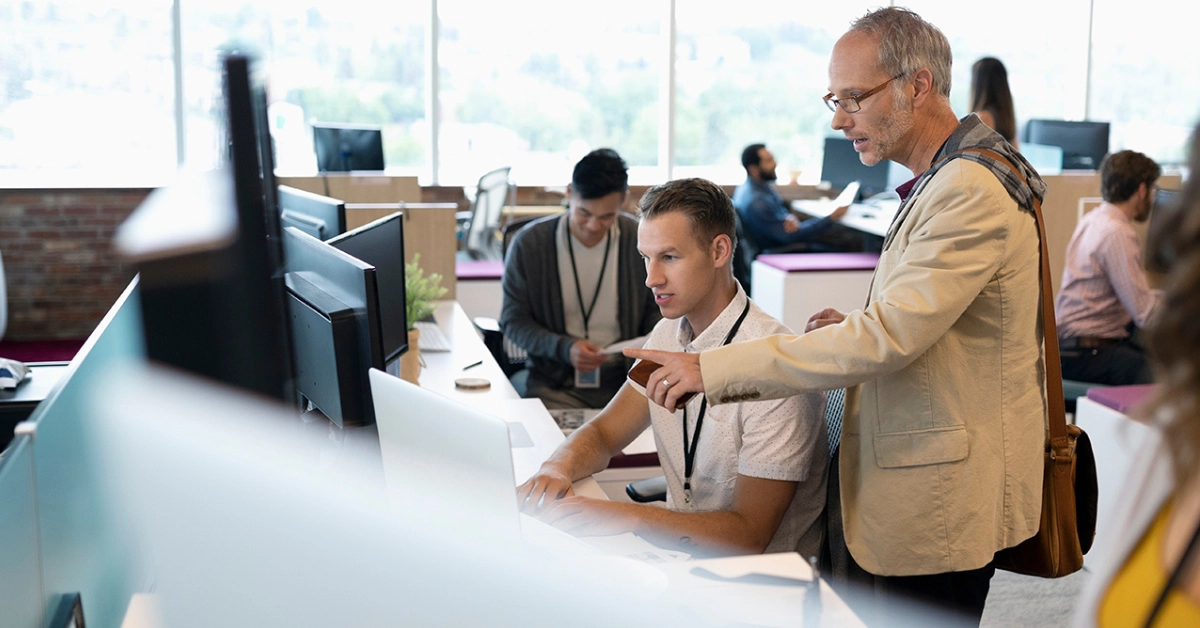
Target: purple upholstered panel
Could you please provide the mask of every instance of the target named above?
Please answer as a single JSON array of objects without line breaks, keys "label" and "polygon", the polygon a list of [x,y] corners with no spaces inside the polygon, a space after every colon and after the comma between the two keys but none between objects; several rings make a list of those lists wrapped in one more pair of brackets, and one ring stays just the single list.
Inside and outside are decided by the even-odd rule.
[{"label": "purple upholstered panel", "polygon": [[867,270],[874,270],[878,263],[879,255],[875,253],[797,253],[793,254],[766,254],[758,256],[756,260],[780,270],[787,272],[817,272]]},{"label": "purple upholstered panel", "polygon": [[480,280],[493,280],[502,278],[505,264],[501,261],[478,260],[476,261],[456,261],[456,273],[457,279],[461,281]]},{"label": "purple upholstered panel", "polygon": [[1147,385],[1134,385],[1110,387],[1101,387],[1089,389],[1087,393],[1088,398],[1100,404],[1123,413],[1127,413],[1144,399],[1155,388],[1154,384]]}]

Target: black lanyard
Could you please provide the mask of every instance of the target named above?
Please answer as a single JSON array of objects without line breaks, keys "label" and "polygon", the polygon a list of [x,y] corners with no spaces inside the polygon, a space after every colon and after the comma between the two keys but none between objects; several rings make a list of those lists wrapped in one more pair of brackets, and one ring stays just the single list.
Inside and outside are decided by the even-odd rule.
[{"label": "black lanyard", "polygon": [[[684,481],[685,503],[691,503],[690,495],[691,487],[690,479],[692,475],[694,462],[707,404],[707,397],[703,395],[694,435],[692,437],[690,449],[688,443],[687,410],[685,405],[683,420],[683,441],[685,457],[685,468]],[[721,346],[728,345],[736,334],[748,313],[750,306],[750,301],[747,296],[746,306],[726,336]]]},{"label": "black lanyard", "polygon": [[568,224],[566,236],[568,249],[574,278],[577,297],[580,305],[583,321],[585,339],[589,337],[589,320],[598,301],[599,293],[603,283],[606,267],[610,252],[611,234],[611,228],[606,236],[604,256],[591,306],[585,308],[575,259],[573,252],[572,235]]}]

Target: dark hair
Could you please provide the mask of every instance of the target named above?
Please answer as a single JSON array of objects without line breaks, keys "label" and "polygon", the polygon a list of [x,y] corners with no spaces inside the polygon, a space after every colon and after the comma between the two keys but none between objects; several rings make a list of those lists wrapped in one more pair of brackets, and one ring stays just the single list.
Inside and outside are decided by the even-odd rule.
[{"label": "dark hair", "polygon": [[1161,176],[1161,167],[1154,161],[1145,155],[1135,151],[1125,150],[1108,155],[1102,163],[1100,170],[1101,178],[1101,190],[1103,199],[1111,203],[1120,203],[1128,200],[1135,194],[1141,184],[1152,185]]},{"label": "dark hair", "polygon": [[984,57],[975,62],[972,69],[971,94],[971,112],[987,111],[992,115],[996,131],[1010,143],[1016,141],[1017,131],[1015,110],[1005,67],[1001,61],[992,57]]},{"label": "dark hair", "polygon": [[646,192],[639,204],[639,214],[644,221],[671,212],[682,212],[689,218],[697,241],[707,250],[714,238],[721,234],[729,236],[731,243],[731,251],[735,249],[737,241],[734,209],[729,196],[716,184],[702,178],[687,178],[673,181],[653,187]]},{"label": "dark hair", "polygon": [[628,186],[627,165],[615,150],[608,148],[602,148],[591,151],[575,165],[572,176],[572,191],[585,199],[595,199],[604,197],[614,192],[626,193]]},{"label": "dark hair", "polygon": [[[1162,426],[1166,445],[1170,452],[1178,488],[1188,479],[1200,474],[1200,326],[1195,323],[1200,314],[1200,177],[1192,175],[1187,180],[1177,209],[1156,222],[1148,240],[1149,248],[1164,252],[1171,265],[1164,298],[1156,321],[1150,328],[1149,349],[1155,369],[1156,391],[1139,413]],[[1190,149],[1189,170],[1193,173],[1200,172],[1200,126],[1193,133]]]},{"label": "dark hair", "polygon": [[741,162],[744,168],[748,171],[750,166],[756,166],[761,164],[761,157],[759,151],[766,148],[765,144],[759,143],[748,145],[743,151],[741,157]]}]

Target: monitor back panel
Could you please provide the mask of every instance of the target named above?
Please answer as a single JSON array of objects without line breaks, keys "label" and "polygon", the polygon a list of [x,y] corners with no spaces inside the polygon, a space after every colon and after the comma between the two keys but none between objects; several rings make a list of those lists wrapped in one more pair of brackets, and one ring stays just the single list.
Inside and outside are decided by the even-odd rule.
[{"label": "monitor back panel", "polygon": [[828,181],[833,188],[842,189],[852,182],[856,181],[860,182],[859,198],[866,198],[884,191],[888,188],[889,168],[887,163],[882,163],[875,166],[868,166],[862,163],[850,140],[836,137],[826,137],[821,176],[822,181]]}]

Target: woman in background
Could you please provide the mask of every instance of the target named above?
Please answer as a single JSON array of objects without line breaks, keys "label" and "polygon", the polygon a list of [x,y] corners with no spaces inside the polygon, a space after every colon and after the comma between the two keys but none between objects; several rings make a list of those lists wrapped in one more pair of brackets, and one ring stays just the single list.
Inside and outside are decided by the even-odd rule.
[{"label": "woman in background", "polygon": [[1006,67],[997,58],[986,57],[979,59],[972,67],[971,108],[985,124],[995,130],[1013,146],[1017,146],[1017,129],[1014,105],[1008,82]]},{"label": "woman in background", "polygon": [[1169,216],[1160,216],[1150,237],[1152,255],[1170,268],[1164,311],[1150,331],[1150,350],[1160,388],[1137,413],[1151,427],[1120,495],[1117,513],[1109,523],[1110,534],[1103,539],[1104,556],[1095,556],[1095,568],[1075,618],[1079,626],[1200,626],[1200,443],[1200,215],[1200,127],[1192,134],[1190,172],[1179,207]]}]

